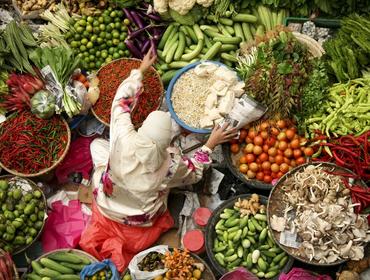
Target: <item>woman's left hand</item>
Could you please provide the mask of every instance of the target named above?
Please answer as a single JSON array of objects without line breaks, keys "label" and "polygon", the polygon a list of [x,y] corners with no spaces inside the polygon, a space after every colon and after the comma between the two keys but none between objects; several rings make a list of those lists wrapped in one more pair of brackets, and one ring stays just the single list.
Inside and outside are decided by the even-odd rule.
[{"label": "woman's left hand", "polygon": [[234,128],[228,129],[230,124],[229,123],[225,123],[222,127],[220,125],[216,125],[213,130],[206,144],[205,145],[212,150],[218,145],[229,141],[236,137],[238,134],[238,129]]},{"label": "woman's left hand", "polygon": [[153,47],[151,47],[148,52],[144,57],[142,61],[139,69],[143,74],[153,65],[157,58]]}]

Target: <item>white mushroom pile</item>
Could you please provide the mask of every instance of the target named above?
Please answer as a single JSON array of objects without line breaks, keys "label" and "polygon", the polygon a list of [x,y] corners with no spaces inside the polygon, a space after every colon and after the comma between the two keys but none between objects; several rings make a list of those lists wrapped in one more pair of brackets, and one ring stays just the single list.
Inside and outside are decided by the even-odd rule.
[{"label": "white mushroom pile", "polygon": [[284,192],[283,199],[286,205],[283,217],[272,216],[270,222],[272,229],[284,234],[285,229],[297,234],[301,242],[298,250],[298,255],[311,261],[314,260],[320,263],[332,263],[338,260],[344,259],[359,260],[364,257],[364,249],[366,242],[370,242],[370,232],[367,220],[365,215],[359,215],[354,213],[354,208],[356,205],[352,203],[350,196],[350,192],[343,183],[341,176],[331,174],[325,171],[325,167],[310,165],[303,170],[295,173],[284,181],[282,189]]}]

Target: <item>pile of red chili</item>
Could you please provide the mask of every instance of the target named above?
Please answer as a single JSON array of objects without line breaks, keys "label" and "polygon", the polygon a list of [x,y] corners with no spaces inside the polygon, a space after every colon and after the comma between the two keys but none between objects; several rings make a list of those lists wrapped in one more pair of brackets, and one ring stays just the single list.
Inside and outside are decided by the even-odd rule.
[{"label": "pile of red chili", "polygon": [[[123,80],[129,77],[131,70],[140,68],[140,60],[120,59],[112,62],[100,69],[98,73],[98,77],[100,82],[99,86],[100,92],[100,96],[97,102],[93,107],[95,114],[103,121],[108,124],[110,123],[110,116],[112,103],[117,90]],[[163,86],[159,76],[153,68],[151,68],[144,74],[143,83],[143,89],[137,102],[131,113],[131,119],[134,126],[140,126],[142,123],[151,112],[156,110],[159,108],[163,91]]]},{"label": "pile of red chili", "polygon": [[38,118],[29,111],[23,111],[12,115],[4,122],[0,126],[0,162],[9,169],[25,174],[34,174],[52,166],[63,154],[67,146],[68,138],[68,132],[65,124],[60,117],[54,115],[51,119],[45,120]]},{"label": "pile of red chili", "polygon": [[362,178],[366,182],[370,181],[370,130],[360,136],[356,137],[349,135],[338,138],[328,139],[322,141],[319,145],[324,148],[322,155],[314,160],[333,162],[340,166],[345,167],[351,170]]}]

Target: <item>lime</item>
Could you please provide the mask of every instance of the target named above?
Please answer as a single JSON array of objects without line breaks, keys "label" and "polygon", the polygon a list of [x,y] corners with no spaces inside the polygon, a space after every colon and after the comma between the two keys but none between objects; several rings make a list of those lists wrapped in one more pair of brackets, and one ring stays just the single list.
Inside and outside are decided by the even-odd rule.
[{"label": "lime", "polygon": [[96,70],[97,69],[99,69],[102,65],[103,64],[99,61],[95,63]]},{"label": "lime", "polygon": [[99,25],[99,21],[98,20],[94,20],[92,24],[94,28],[95,27],[98,27]]},{"label": "lime", "polygon": [[73,48],[77,48],[78,46],[78,45],[77,41],[72,41],[70,44],[71,47]]},{"label": "lime", "polygon": [[89,67],[92,69],[96,68],[95,67],[95,62],[90,62]]},{"label": "lime", "polygon": [[114,53],[113,56],[114,60],[115,59],[121,58],[120,57],[119,53]]},{"label": "lime", "polygon": [[72,33],[70,32],[66,32],[64,36],[66,40],[67,39],[68,39],[72,37]]},{"label": "lime", "polygon": [[106,28],[107,33],[108,32],[112,32],[112,29],[110,25],[107,25]]},{"label": "lime", "polygon": [[106,33],[106,38],[108,39],[112,39],[112,34],[110,33]]},{"label": "lime", "polygon": [[85,63],[89,63],[90,61],[89,57],[85,57],[84,60]]},{"label": "lime", "polygon": [[77,22],[73,25],[76,30],[79,26],[80,28],[80,26]]},{"label": "lime", "polygon": [[124,15],[123,12],[124,11],[118,10],[117,11],[117,15],[118,17],[122,17]]},{"label": "lime", "polygon": [[126,49],[126,45],[122,42],[120,42],[117,47],[118,47],[119,50],[125,50]]},{"label": "lime", "polygon": [[86,51],[83,53],[84,57],[88,57],[89,56],[89,52]]},{"label": "lime", "polygon": [[93,33],[95,34],[99,34],[100,31],[99,27],[93,27]]},{"label": "lime", "polygon": [[96,57],[100,57],[101,55],[101,51],[96,51],[95,55]]},{"label": "lime", "polygon": [[117,23],[121,21],[120,18],[116,17],[115,19],[114,17],[114,22]]},{"label": "lime", "polygon": [[117,38],[116,39],[120,37],[120,34],[116,31],[115,30],[112,34],[113,38]]},{"label": "lime", "polygon": [[119,37],[120,41],[124,41],[127,37],[127,33],[121,33]]},{"label": "lime", "polygon": [[94,48],[92,47],[94,46],[92,42],[88,42],[86,46],[88,49]]},{"label": "lime", "polygon": [[93,23],[94,22],[94,18],[92,16],[88,16],[87,19],[88,24],[89,23]]},{"label": "lime", "polygon": [[100,23],[104,23],[104,19],[101,15],[98,19],[99,24]]},{"label": "lime", "polygon": [[121,25],[121,31],[123,32],[128,30],[127,26],[125,25]]},{"label": "lime", "polygon": [[97,51],[93,48],[89,49],[88,53],[89,51],[89,54],[95,54],[96,52]]},{"label": "lime", "polygon": [[88,41],[89,43],[88,39],[84,38],[81,40],[81,44],[83,45],[87,45]]},{"label": "lime", "polygon": [[84,28],[80,26],[79,25],[76,29],[77,33],[82,33],[84,30]]},{"label": "lime", "polygon": [[78,21],[78,24],[81,26],[86,26],[86,24],[87,24],[85,20],[82,19]]},{"label": "lime", "polygon": [[87,32],[92,33],[93,31],[93,27],[91,25],[87,25],[89,26],[86,26],[86,30]]},{"label": "lime", "polygon": [[100,33],[99,36],[99,37],[103,39],[106,38],[106,31],[105,33],[104,31]]},{"label": "lime", "polygon": [[125,20],[124,18],[124,23],[125,25],[129,25],[130,24],[130,20],[126,18]]},{"label": "lime", "polygon": [[105,16],[104,19],[104,23],[108,24],[108,23],[112,22],[112,20],[109,16]]},{"label": "lime", "polygon": [[106,63],[110,63],[112,60],[112,58],[111,57],[107,57],[105,60]]},{"label": "lime", "polygon": [[121,57],[125,55],[123,54],[125,54],[123,50],[119,50],[118,52]]},{"label": "lime", "polygon": [[85,45],[81,45],[80,47],[80,51],[83,51],[81,52],[86,51],[86,46]]},{"label": "lime", "polygon": [[104,24],[100,24],[99,27],[100,30],[103,31],[107,28],[106,27]]},{"label": "lime", "polygon": [[100,45],[105,41],[101,38],[99,36],[97,39],[97,43]]},{"label": "lime", "polygon": [[90,55],[89,57],[90,61],[95,61],[95,56],[94,55]]},{"label": "lime", "polygon": [[90,33],[89,32],[85,30],[84,32],[83,30],[82,36],[86,38],[89,38],[90,37]]},{"label": "lime", "polygon": [[114,54],[115,50],[113,47],[110,47],[108,51],[109,54]]},{"label": "lime", "polygon": [[105,11],[110,12],[114,9],[111,7],[110,7]]},{"label": "lime", "polygon": [[113,39],[113,45],[117,46],[120,42],[119,39]]},{"label": "lime", "polygon": [[81,35],[77,33],[74,35],[74,39],[78,41],[81,40]]},{"label": "lime", "polygon": [[81,19],[86,21],[87,20],[87,16],[85,15],[84,15],[81,17],[83,18]]},{"label": "lime", "polygon": [[122,25],[121,24],[120,22],[116,22],[115,25],[115,29],[116,29],[120,30]]},{"label": "lime", "polygon": [[102,50],[107,49],[107,43],[106,45],[105,43],[101,45],[100,48]]},{"label": "lime", "polygon": [[79,53],[77,56],[77,57],[82,58],[84,57],[83,53]]},{"label": "lime", "polygon": [[91,35],[90,41],[94,43],[97,42],[98,36],[97,35],[93,35],[92,37]]},{"label": "lime", "polygon": [[110,17],[114,18],[117,17],[117,12],[116,11],[112,11],[110,14]]},{"label": "lime", "polygon": [[108,47],[112,47],[113,45],[113,44],[112,40],[108,40],[106,43]]},{"label": "lime", "polygon": [[104,59],[108,57],[108,53],[106,51],[102,51],[101,53],[101,57]]},{"label": "lime", "polygon": [[130,54],[129,50],[126,50],[124,51],[126,56],[129,57],[130,55]]},{"label": "lime", "polygon": [[109,25],[113,31],[114,28],[115,30],[115,23],[110,23]]}]

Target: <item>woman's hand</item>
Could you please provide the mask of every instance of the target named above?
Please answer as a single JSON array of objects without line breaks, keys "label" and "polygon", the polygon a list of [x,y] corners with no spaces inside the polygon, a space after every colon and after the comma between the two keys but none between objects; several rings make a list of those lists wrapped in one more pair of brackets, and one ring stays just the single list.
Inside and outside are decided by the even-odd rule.
[{"label": "woman's hand", "polygon": [[228,142],[234,138],[238,135],[238,129],[234,128],[227,130],[230,124],[228,123],[224,123],[222,127],[220,125],[216,125],[213,130],[206,144],[205,145],[212,150],[218,145],[223,143]]},{"label": "woman's hand", "polygon": [[157,58],[153,47],[151,47],[148,52],[144,57],[139,68],[139,69],[143,74],[153,65]]}]

